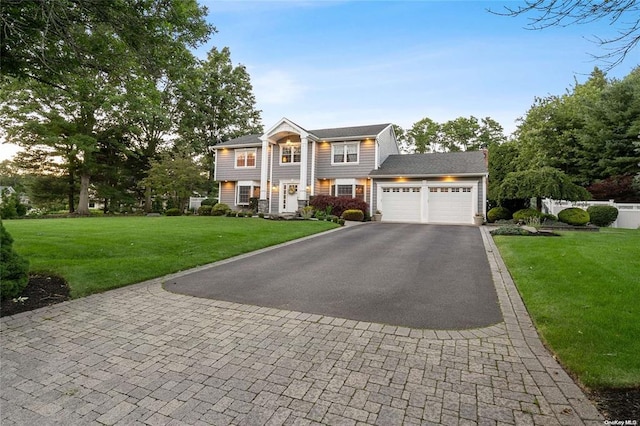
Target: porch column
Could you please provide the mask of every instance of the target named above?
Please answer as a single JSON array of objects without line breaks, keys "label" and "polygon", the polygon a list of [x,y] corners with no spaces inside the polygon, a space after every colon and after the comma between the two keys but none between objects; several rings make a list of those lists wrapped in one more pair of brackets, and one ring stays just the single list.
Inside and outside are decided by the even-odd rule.
[{"label": "porch column", "polygon": [[300,167],[300,174],[298,192],[298,207],[301,208],[306,206],[307,201],[308,197],[306,189],[307,185],[308,155],[308,139],[307,135],[301,135],[301,141],[300,152],[301,156]]},{"label": "porch column", "polygon": [[269,143],[268,138],[264,137],[265,138],[261,138],[262,144],[261,159],[260,182],[260,197],[258,203],[258,211],[262,213],[268,213],[268,195],[269,191],[268,184],[268,172],[269,160],[268,153]]}]

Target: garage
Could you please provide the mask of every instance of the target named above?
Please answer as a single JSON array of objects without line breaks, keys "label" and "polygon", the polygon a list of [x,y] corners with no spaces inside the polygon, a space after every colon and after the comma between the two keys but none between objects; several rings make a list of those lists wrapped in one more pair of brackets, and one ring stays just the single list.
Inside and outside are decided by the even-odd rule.
[{"label": "garage", "polygon": [[421,223],[457,224],[473,224],[474,206],[474,200],[477,195],[477,184],[465,183],[445,185],[438,183],[408,183],[406,184],[391,184],[379,186],[377,204],[383,212],[382,220],[388,222]]},{"label": "garage", "polygon": [[473,204],[472,187],[468,186],[458,187],[447,186],[437,187],[429,187],[427,204],[428,216],[428,222],[433,223],[473,223]]},{"label": "garage", "polygon": [[473,224],[475,213],[485,214],[488,173],[487,153],[480,151],[457,152],[401,155],[391,155],[376,169],[370,172],[370,177],[373,181],[371,187],[372,213],[376,210],[382,211],[382,221],[389,222],[448,224]]},{"label": "garage", "polygon": [[384,204],[384,209],[383,221],[421,223],[421,186],[411,186],[399,187],[395,186],[393,187],[381,187],[381,199]]}]

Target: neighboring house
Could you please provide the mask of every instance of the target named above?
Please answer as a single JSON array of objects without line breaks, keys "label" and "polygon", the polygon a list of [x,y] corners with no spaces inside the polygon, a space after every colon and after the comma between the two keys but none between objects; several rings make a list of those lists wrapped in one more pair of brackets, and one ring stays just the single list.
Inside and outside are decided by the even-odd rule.
[{"label": "neighboring house", "polygon": [[219,182],[219,201],[237,209],[248,208],[251,198],[258,198],[260,211],[271,214],[292,213],[308,203],[310,197],[321,194],[359,198],[370,204],[370,214],[381,209],[383,221],[430,223],[473,223],[473,215],[485,213],[487,173],[486,154],[481,152],[400,155],[392,124],[385,124],[313,130],[306,130],[284,117],[265,133],[241,137],[216,145],[215,180]]},{"label": "neighboring house", "polygon": [[3,196],[11,197],[16,192],[12,186],[0,186],[0,203],[2,200]]}]

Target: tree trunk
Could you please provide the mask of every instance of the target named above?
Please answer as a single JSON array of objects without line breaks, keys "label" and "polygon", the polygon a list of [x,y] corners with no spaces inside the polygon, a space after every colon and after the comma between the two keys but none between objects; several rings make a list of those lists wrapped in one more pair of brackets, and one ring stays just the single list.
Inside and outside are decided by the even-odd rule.
[{"label": "tree trunk", "polygon": [[89,191],[90,175],[87,173],[81,173],[81,183],[77,213],[79,215],[89,215]]},{"label": "tree trunk", "polygon": [[69,170],[68,187],[68,203],[69,213],[74,213],[75,203],[74,195],[75,193],[75,180],[73,171]]},{"label": "tree trunk", "polygon": [[149,186],[145,187],[145,199],[144,210],[146,213],[150,213],[153,211],[152,198],[152,193],[151,188],[152,187]]}]

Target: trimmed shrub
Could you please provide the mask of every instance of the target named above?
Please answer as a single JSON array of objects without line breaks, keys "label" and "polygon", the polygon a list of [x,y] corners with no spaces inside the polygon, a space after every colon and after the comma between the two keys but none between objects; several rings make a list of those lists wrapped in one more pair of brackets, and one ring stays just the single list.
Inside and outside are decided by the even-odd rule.
[{"label": "trimmed shrub", "polygon": [[209,198],[207,198],[201,202],[201,206],[214,206],[216,203],[217,205],[217,200]]},{"label": "trimmed shrub", "polygon": [[514,225],[505,225],[490,231],[490,235],[530,235],[530,232],[518,226]]},{"label": "trimmed shrub", "polygon": [[181,216],[182,214],[182,212],[177,208],[169,208],[171,209],[167,209],[165,213],[166,216]]},{"label": "trimmed shrub", "polygon": [[13,239],[4,227],[0,220],[0,299],[7,299],[19,296],[28,283],[28,278],[29,262],[24,258],[15,252],[12,247]]},{"label": "trimmed shrub", "polygon": [[360,210],[363,212],[368,211],[369,207],[367,203],[361,199],[346,197],[337,197],[326,195],[318,195],[311,198],[309,204],[314,207],[316,211],[322,210],[328,214],[332,214],[340,217],[345,210],[355,209]]},{"label": "trimmed shrub", "polygon": [[346,210],[342,213],[341,218],[348,221],[360,221],[360,222],[364,220],[364,214],[362,210],[356,209],[348,209],[350,210]]},{"label": "trimmed shrub", "polygon": [[211,211],[211,215],[214,216],[223,216],[227,214],[231,209],[227,204],[223,203],[218,203],[213,206]]},{"label": "trimmed shrub", "polygon": [[344,220],[346,219],[342,219],[342,218],[338,220],[338,223],[340,226],[344,226],[346,221]]},{"label": "trimmed shrub", "polygon": [[586,225],[590,221],[590,217],[588,212],[580,208],[574,207],[562,210],[558,214],[558,219],[562,222],[571,225],[578,226],[582,226]]},{"label": "trimmed shrub", "polygon": [[555,215],[546,213],[545,213],[541,215],[541,219],[543,222],[546,221],[557,221],[558,219]]},{"label": "trimmed shrub", "polygon": [[597,226],[602,227],[606,227],[610,225],[617,219],[618,215],[618,209],[612,206],[604,205],[595,205],[587,208],[587,212],[589,213],[591,223]]},{"label": "trimmed shrub", "polygon": [[507,208],[500,206],[490,209],[487,213],[487,218],[488,222],[492,223],[498,220],[507,220],[512,219],[513,215]]},{"label": "trimmed shrub", "polygon": [[539,218],[543,215],[538,210],[531,208],[525,208],[527,209],[523,209],[519,210],[513,214],[513,220],[517,222],[522,221],[526,221],[527,218],[534,217]]},{"label": "trimmed shrub", "polygon": [[[237,217],[238,211],[234,210],[228,210],[226,214],[227,217]],[[213,213],[213,210],[212,211]]]},{"label": "trimmed shrub", "polygon": [[212,206],[210,205],[201,205],[198,209],[198,215],[206,216],[210,216],[211,214]]}]

